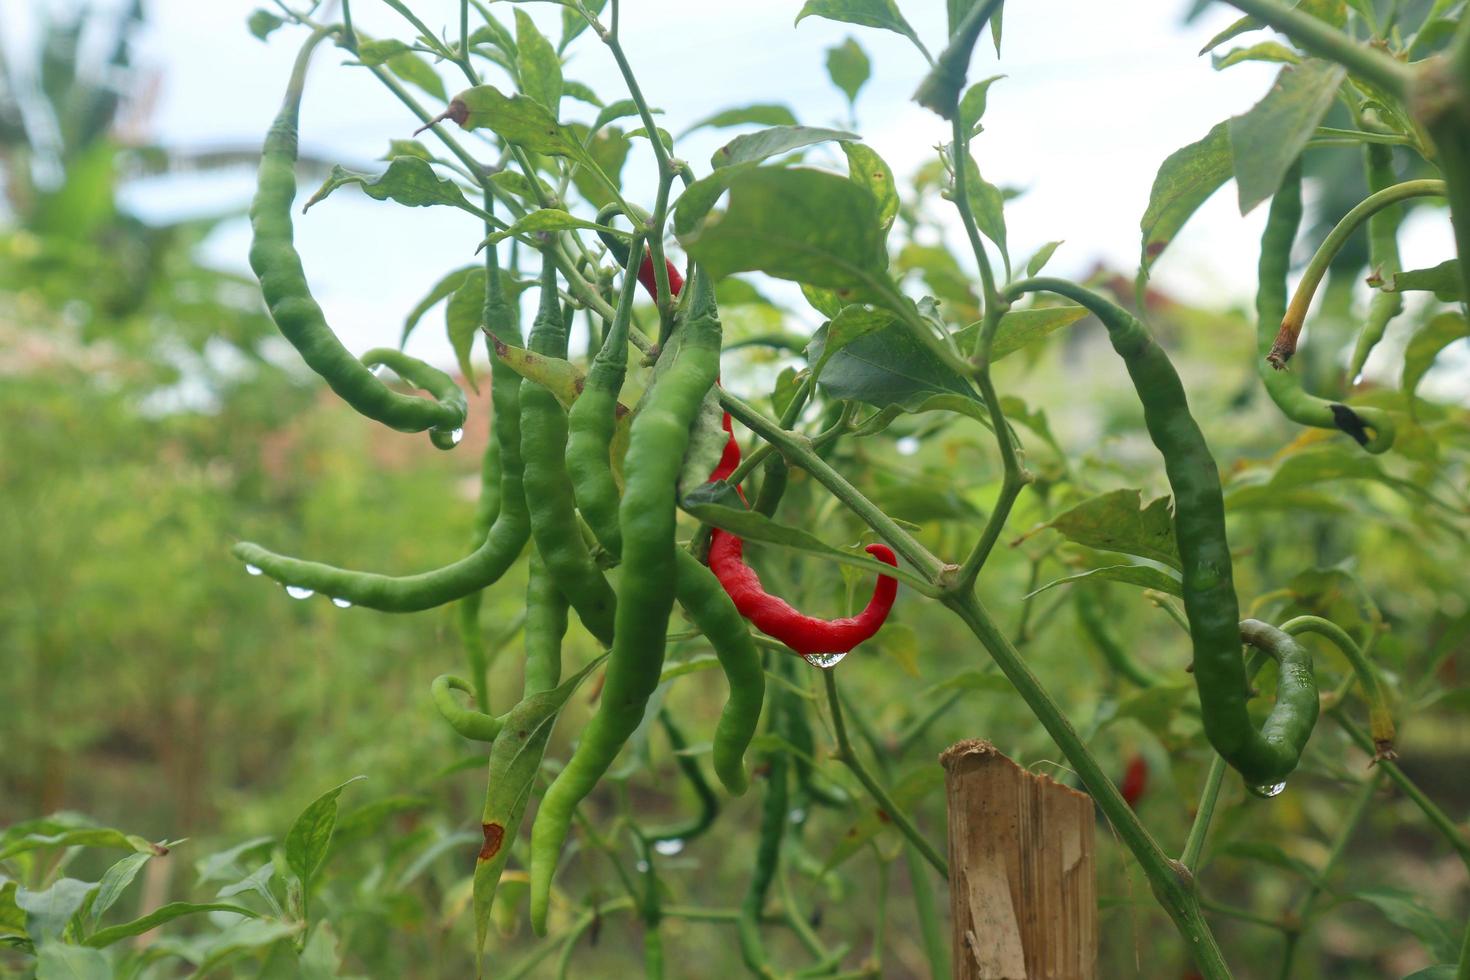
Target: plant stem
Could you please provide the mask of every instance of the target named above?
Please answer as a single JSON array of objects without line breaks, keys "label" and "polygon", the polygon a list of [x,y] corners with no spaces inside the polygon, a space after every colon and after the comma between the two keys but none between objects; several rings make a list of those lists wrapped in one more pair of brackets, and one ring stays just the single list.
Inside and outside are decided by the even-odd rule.
[{"label": "plant stem", "polygon": [[1353,73],[1373,83],[1401,100],[1407,96],[1412,75],[1411,70],[1388,55],[1364,45],[1312,15],[1276,0],[1227,0],[1235,7],[1267,24],[1310,52],[1337,62]]},{"label": "plant stem", "polygon": [[1393,746],[1395,727],[1375,668],[1352,638],[1336,624],[1317,616],[1304,615],[1293,618],[1279,627],[1285,632],[1292,635],[1308,632],[1316,633],[1332,641],[1349,661],[1370,709],[1370,734],[1375,745],[1374,760],[1395,757]]},{"label": "plant stem", "polygon": [[855,752],[848,735],[835,682],[835,671],[830,669],[823,672],[828,701],[838,745],[839,757],[869,793],[882,811],[908,839],[930,865],[943,877],[949,879],[947,861],[917,829],[907,815],[898,808],[884,788],[872,777]]},{"label": "plant stem", "polygon": [[1268,916],[1236,906],[1202,897],[1200,901],[1202,907],[1207,911],[1239,921],[1277,930],[1285,930],[1283,923]]},{"label": "plant stem", "polygon": [[1168,858],[1088,750],[1071,723],[988,614],[973,593],[948,595],[941,600],[969,627],[1070,762],[1087,789],[1142,868],[1155,895],[1184,938],[1186,946],[1204,980],[1226,980],[1231,974],[1202,911],[1196,886],[1188,869]]},{"label": "plant stem", "polygon": [[1209,768],[1193,822],[1188,833],[1179,861],[1193,873],[1197,874],[1201,857],[1227,766],[1223,757],[1214,754]]}]

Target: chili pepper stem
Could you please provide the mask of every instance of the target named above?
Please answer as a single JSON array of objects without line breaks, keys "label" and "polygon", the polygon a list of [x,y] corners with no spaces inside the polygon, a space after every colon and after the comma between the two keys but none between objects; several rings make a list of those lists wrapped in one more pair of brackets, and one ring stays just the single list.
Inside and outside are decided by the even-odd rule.
[{"label": "chili pepper stem", "polygon": [[1315,616],[1298,616],[1281,625],[1281,629],[1288,634],[1297,635],[1307,632],[1319,634],[1329,640],[1341,651],[1352,667],[1370,711],[1370,734],[1374,744],[1374,762],[1397,758],[1394,748],[1395,727],[1376,668],[1353,639],[1344,630],[1328,620]]},{"label": "chili pepper stem", "polygon": [[1309,13],[1276,0],[1229,0],[1231,5],[1260,20],[1312,53],[1335,61],[1401,99],[1407,94],[1412,76],[1411,70],[1387,54],[1359,42]]}]

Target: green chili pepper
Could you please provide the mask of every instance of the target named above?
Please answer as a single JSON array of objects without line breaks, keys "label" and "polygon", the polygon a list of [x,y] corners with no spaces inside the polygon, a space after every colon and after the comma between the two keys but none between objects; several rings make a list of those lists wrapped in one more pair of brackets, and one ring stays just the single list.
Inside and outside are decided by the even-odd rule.
[{"label": "green chili pepper", "polygon": [[1354,640],[1339,626],[1321,617],[1305,615],[1296,617],[1281,625],[1281,630],[1293,636],[1308,632],[1316,633],[1332,641],[1348,660],[1356,676],[1364,698],[1369,703],[1370,731],[1375,747],[1374,761],[1397,758],[1397,754],[1394,748],[1395,726],[1377,670]]},{"label": "green chili pepper", "polygon": [[[1368,219],[1369,261],[1373,278],[1390,283],[1394,274],[1402,270],[1397,241],[1398,230],[1403,218],[1403,205],[1394,205],[1377,212]],[[1357,338],[1347,374],[1355,382],[1360,375],[1372,350],[1382,338],[1389,322],[1403,311],[1402,292],[1376,289],[1370,302],[1367,320]],[[1393,185],[1396,181],[1393,165],[1393,148],[1387,145],[1378,143],[1365,143],[1365,172],[1369,193],[1375,193]]]},{"label": "green chili pepper", "polygon": [[[714,649],[731,691],[716,729],[712,749],[715,772],[730,793],[743,794],[748,784],[742,759],[758,724],[766,684],[757,651],[749,630],[713,573],[681,548],[676,555],[675,596]],[[584,387],[570,411],[566,461],[578,506],[603,548],[615,558],[621,558],[623,543],[617,515],[618,494],[609,463],[618,394],[626,373],[627,338],[636,279],[631,261],[626,273],[614,321],[588,373]],[[635,240],[632,254],[637,255],[640,243]]]},{"label": "green chili pepper", "polygon": [[1256,730],[1245,707],[1248,689],[1241,649],[1238,604],[1233,585],[1231,560],[1225,528],[1223,499],[1216,463],[1189,409],[1183,386],[1170,360],[1141,323],[1119,307],[1086,288],[1064,280],[1042,277],[1011,283],[1001,293],[1006,302],[1028,292],[1049,291],[1079,303],[1103,321],[1114,349],[1124,362],[1143,407],[1146,427],[1163,460],[1174,499],[1174,524],[1182,568],[1184,601],[1194,653],[1194,671],[1206,736],[1214,747],[1254,787],[1279,783],[1295,768],[1317,717],[1317,690],[1307,657],[1304,670],[1295,655],[1284,660],[1277,703],[1263,730]]},{"label": "green chili pepper", "polygon": [[658,719],[666,734],[674,761],[690,785],[699,801],[699,811],[697,815],[680,824],[644,829],[639,833],[647,842],[674,841],[685,843],[703,834],[711,827],[719,812],[719,800],[705,777],[697,757],[688,752],[688,742],[667,707],[660,707]]},{"label": "green chili pepper", "polygon": [[474,695],[476,691],[469,682],[453,675],[440,675],[431,683],[431,693],[436,709],[456,732],[467,739],[486,742],[493,742],[503,726],[503,719],[494,717],[484,712],[465,707],[453,693],[457,691]]},{"label": "green chili pepper", "polygon": [[532,832],[531,917],[534,930],[544,934],[553,872],[577,803],[590,792],[642,719],[646,703],[658,684],[677,574],[675,531],[677,482],[690,437],[690,429],[703,400],[718,376],[721,328],[708,275],[695,275],[692,301],[680,329],[681,343],[663,355],[674,359],[666,371],[657,377],[633,423],[626,462],[627,488],[618,512],[624,545],[615,633],[600,705],[568,763],[545,794]]},{"label": "green chili pepper", "polygon": [[[473,552],[458,561],[432,571],[400,577],[351,570],[279,555],[249,541],[236,544],[231,552],[249,566],[293,588],[325,594],[360,606],[390,612],[412,612],[439,606],[480,590],[497,581],[518,558],[531,532],[522,482],[523,470],[520,427],[520,377],[498,359],[492,361],[491,390],[493,413],[491,438],[497,440],[500,465],[499,507],[494,523]],[[495,247],[485,248],[487,274],[484,324],[502,336],[520,340],[517,311],[502,289]]]},{"label": "green chili pepper", "polygon": [[[521,422],[525,464],[525,495],[530,514],[532,534],[553,580],[591,634],[606,645],[613,641],[617,596],[596,565],[578,527],[574,491],[563,460],[568,438],[568,417],[550,390],[527,379],[521,383]],[[540,305],[529,336],[528,349],[535,354],[562,359],[567,356],[567,334],[557,290],[557,270],[549,249],[543,256]]]},{"label": "green chili pepper", "polygon": [[359,413],[403,432],[433,431],[435,444],[442,447],[465,422],[466,405],[462,397],[432,401],[392,391],[342,345],[330,328],[321,309],[311,295],[299,255],[294,247],[291,208],[296,192],[295,164],[297,157],[299,113],[307,67],[315,47],[330,31],[318,30],[311,35],[297,56],[280,110],[264,141],[258,175],[258,189],[249,211],[253,235],[248,261],[259,280],[268,310],[284,337],[295,347],[309,367],[326,381],[333,391]]},{"label": "green chili pepper", "polygon": [[1147,688],[1157,684],[1157,679],[1140,665],[1128,652],[1109,626],[1100,597],[1096,591],[1079,584],[1073,588],[1078,619],[1108,665],[1118,674],[1141,688]]},{"label": "green chili pepper", "polygon": [[1344,431],[1371,453],[1381,453],[1391,448],[1396,429],[1387,413],[1375,408],[1355,409],[1311,395],[1304,390],[1297,375],[1276,368],[1270,359],[1287,306],[1287,282],[1291,252],[1302,216],[1301,187],[1301,163],[1299,159],[1291,168],[1273,198],[1261,243],[1256,304],[1257,330],[1257,373],[1271,398],[1287,417],[1302,425]]},{"label": "green chili pepper", "polygon": [[540,553],[533,550],[529,562],[526,601],[526,620],[524,628],[525,662],[524,692],[526,696],[553,689],[559,684],[562,671],[561,649],[568,622],[568,602],[556,586]]},{"label": "green chili pepper", "polygon": [[[467,415],[467,403],[463,392],[448,374],[418,359],[392,348],[372,348],[360,357],[361,364],[370,369],[379,366],[386,366],[405,381],[431,394],[439,404],[456,408],[462,418]],[[438,448],[448,450],[457,446],[463,434],[463,428],[447,430],[437,427],[430,431],[431,442]]]},{"label": "green chili pepper", "polygon": [[[461,640],[470,668],[478,706],[483,712],[489,708],[487,681],[488,658],[480,621],[483,590],[476,590],[461,598],[457,605],[457,619]],[[486,447],[482,457],[480,491],[469,540],[471,550],[477,548],[485,539],[499,512],[500,504],[500,469],[499,440],[492,435],[486,442]]]}]

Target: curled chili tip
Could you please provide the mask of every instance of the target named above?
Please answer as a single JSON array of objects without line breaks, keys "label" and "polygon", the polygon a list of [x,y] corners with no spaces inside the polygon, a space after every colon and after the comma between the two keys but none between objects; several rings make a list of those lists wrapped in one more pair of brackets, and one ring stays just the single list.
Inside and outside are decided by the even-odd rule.
[{"label": "curled chili tip", "polygon": [[468,119],[469,111],[468,105],[461,99],[456,97],[449,104],[444,112],[426,122],[412,133],[416,136],[441,122],[453,121],[462,128]]}]

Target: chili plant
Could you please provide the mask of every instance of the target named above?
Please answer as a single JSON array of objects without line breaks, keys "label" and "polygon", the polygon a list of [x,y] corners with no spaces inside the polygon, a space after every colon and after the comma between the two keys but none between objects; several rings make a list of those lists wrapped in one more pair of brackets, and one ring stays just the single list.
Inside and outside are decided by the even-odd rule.
[{"label": "chili plant", "polygon": [[[952,873],[913,804],[934,781],[894,781],[890,766],[940,714],[968,717],[967,687],[986,687],[993,665],[1056,746],[1146,880],[1200,976],[1231,976],[1211,916],[1262,917],[1207,898],[1204,872],[1210,827],[1229,769],[1260,798],[1278,797],[1325,728],[1339,729],[1377,766],[1352,795],[1345,836],[1365,817],[1386,775],[1460,857],[1470,859],[1463,831],[1396,764],[1390,697],[1423,697],[1433,680],[1382,669],[1374,655],[1383,622],[1365,591],[1354,622],[1332,623],[1299,577],[1272,581],[1236,574],[1244,542],[1226,523],[1232,508],[1266,508],[1331,472],[1412,488],[1416,481],[1374,461],[1425,462],[1416,385],[1439,350],[1463,334],[1470,255],[1470,17],[1443,1],[1410,24],[1399,4],[1234,2],[1245,15],[1207,47],[1270,27],[1280,36],[1220,56],[1221,67],[1254,59],[1282,64],[1276,83],[1255,107],[1162,161],[1144,216],[1137,290],[1042,275],[1056,244],[1012,267],[1003,191],[985,180],[973,149],[993,80],[969,82],[982,35],[1001,48],[1001,0],[948,3],[946,36],[932,55],[893,3],[811,0],[799,12],[911,39],[914,100],[949,122],[949,135],[905,202],[884,159],[855,132],[800,125],[785,109],[716,114],[709,125],[763,125],[724,144],[706,167],[678,158],[619,42],[627,15],[618,1],[564,0],[558,43],[517,7],[514,31],[487,5],[467,0],[444,31],[394,0],[410,39],[372,40],[354,27],[351,7],[257,11],[252,29],[300,49],[260,163],[250,260],[274,321],[311,369],[362,416],[459,451],[468,401],[445,374],[396,351],[351,356],[316,305],[291,238],[302,96],[314,52],[336,48],[420,118],[424,142],[395,137],[381,174],[334,171],[308,207],[353,184],[380,201],[459,209],[483,229],[482,262],[449,273],[408,321],[405,338],[431,304],[447,298],[449,335],[469,380],[477,335],[487,338],[494,417],[484,456],[481,503],[467,555],[435,569],[402,574],[334,567],[241,542],[235,556],[291,593],[397,613],[458,603],[468,674],[434,681],[434,703],[460,736],[488,743],[488,785],[477,838],[472,904],[478,952],[485,949],[506,868],[517,853],[528,874],[530,924],[549,940],[500,976],[521,976],[617,911],[639,919],[648,975],[664,973],[668,921],[721,921],[755,976],[783,975],[771,932],[791,930],[808,961],[798,975],[880,975],[884,928],[861,963],[811,928],[788,884],[807,807],[823,804],[858,814],[855,840],[874,841],[880,819],[899,835],[930,969],[946,972],[931,878]],[[1289,446],[1278,469],[1225,477],[1193,408],[1210,396],[1184,381],[1151,321],[1149,273],[1200,204],[1233,179],[1243,212],[1271,201],[1260,254],[1254,359],[1267,395],[1290,420],[1320,433]],[[1193,822],[1174,850],[1144,824],[1146,762],[1130,762],[1123,790],[1089,743],[1106,718],[1075,721],[1021,654],[1036,597],[1057,587],[1117,676],[1162,703],[1211,753]],[[1143,504],[1135,489],[1096,493],[1093,477],[1072,466],[1042,414],[997,385],[996,361],[1084,318],[1101,323],[1137,397],[1131,424],[1149,439],[1172,499]],[[865,706],[844,698],[837,673],[864,670],[854,646],[879,642],[894,601],[944,607],[971,639],[969,675],[885,744]],[[989,430],[1000,475],[984,519],[910,520],[881,503],[866,447],[890,429],[932,435],[977,425]],[[738,906],[716,909],[680,904],[659,865],[710,827],[720,803],[687,739],[709,736],[715,773],[729,794],[746,793],[752,753],[762,797],[750,884]],[[1317,341],[1304,331],[1322,280],[1356,236],[1366,236],[1374,295],[1344,378],[1327,394],[1308,393],[1297,366]],[[747,272],[793,283],[824,322],[814,334],[742,336],[738,345],[803,355],[769,394],[756,395],[738,360],[720,383],[728,310],[751,301]],[[701,813],[676,828],[653,827],[626,801],[610,825],[588,809],[624,749],[645,752],[653,722],[661,725]],[[823,621],[779,600],[744,563],[743,541],[776,549],[878,578],[869,606],[852,620]],[[1303,176],[1321,155],[1353,156],[1369,191],[1321,240],[1292,292],[1286,282],[1301,232]],[[520,694],[494,716],[490,696],[513,689],[517,675],[485,654],[478,598],[529,555]],[[1188,634],[1167,657],[1141,657],[1112,633],[1117,614],[1094,589],[1139,587]],[[1357,376],[1416,290],[1442,304],[1411,339],[1401,392],[1369,390]],[[914,295],[938,276],[906,249],[936,191],[955,211],[970,255],[943,260],[950,288]],[[1432,269],[1402,270],[1396,234],[1409,207],[1450,222],[1457,253]],[[675,718],[664,695],[707,665],[724,672],[729,701],[718,723]],[[612,865],[624,896],[575,899],[556,885],[558,869],[596,854]],[[544,759],[558,718],[595,677],[597,707],[561,766]],[[563,76],[571,49],[615,62],[626,88],[610,100]],[[1293,913],[1266,922],[1283,934],[1286,977],[1339,847]],[[1001,542],[1024,531],[1016,545],[1041,543],[1023,599],[993,569]],[[868,68],[857,41],[829,56],[833,78],[854,105]],[[638,140],[652,151],[654,199],[631,201],[622,165]],[[1416,486],[1444,534],[1463,536],[1463,502],[1444,503],[1442,486]],[[563,645],[574,621],[605,651],[581,664],[563,665]],[[1470,967],[1451,922],[1430,951],[1463,978]],[[843,774],[821,764],[813,722],[829,727]],[[430,58],[463,77],[462,91],[441,100]],[[1347,668],[1317,664],[1303,633],[1325,638]],[[1009,631],[981,599],[1021,606],[1020,626]],[[414,398],[371,369],[380,364],[433,398]],[[522,341],[519,296],[534,288],[536,313]],[[589,369],[569,338],[585,322]],[[1275,699],[1261,718],[1254,679]],[[715,657],[685,656],[689,642],[707,643]]]}]

